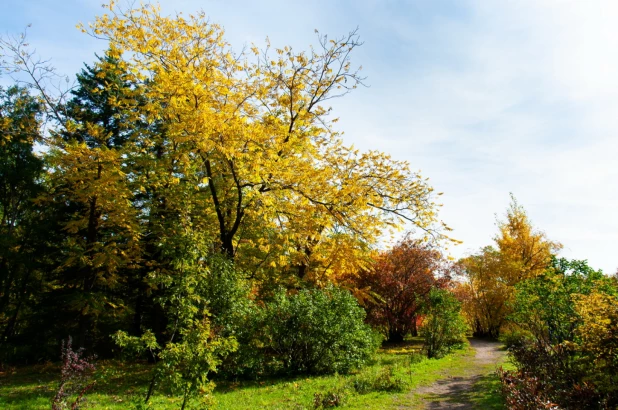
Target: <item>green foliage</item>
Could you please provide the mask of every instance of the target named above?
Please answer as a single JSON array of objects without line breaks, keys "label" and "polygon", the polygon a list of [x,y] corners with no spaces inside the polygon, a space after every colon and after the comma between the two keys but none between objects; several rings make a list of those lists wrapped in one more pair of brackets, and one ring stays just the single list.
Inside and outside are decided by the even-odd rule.
[{"label": "green foliage", "polygon": [[618,315],[614,307],[618,288],[616,281],[589,267],[585,261],[569,261],[565,259],[554,259],[551,268],[541,275],[518,284],[510,319],[521,329],[519,338],[512,336],[510,351],[517,365],[517,371],[502,373],[502,379],[507,401],[522,408],[533,407],[540,396],[566,409],[591,408],[614,408],[618,403],[615,392],[617,361],[605,355],[617,332],[611,327],[618,328]]},{"label": "green foliage", "polygon": [[250,294],[250,283],[232,261],[220,254],[215,254],[208,257],[209,275],[199,283],[202,298],[206,301],[206,305],[210,315],[213,330],[219,334],[227,336],[233,336],[241,331],[245,325],[244,321],[254,304]]},{"label": "green foliage", "polygon": [[245,321],[245,331],[238,335],[240,346],[239,354],[230,366],[231,373],[248,375],[287,374],[317,374],[338,372],[345,373],[366,364],[375,352],[380,342],[379,338],[364,321],[365,313],[351,294],[345,290],[330,286],[325,289],[302,290],[295,294],[288,295],[284,290],[278,291],[270,301],[265,302],[263,306],[255,306]]},{"label": "green foliage", "polygon": [[596,271],[588,266],[585,261],[570,261],[562,259],[554,259],[552,267],[539,276],[522,282],[516,286],[517,291],[512,306],[513,312],[509,318],[521,328],[527,331],[538,341],[547,346],[573,340],[576,324],[573,320],[576,316],[572,296],[578,294],[589,294],[594,288],[601,287],[608,290],[609,282],[600,271]]},{"label": "green foliage", "polygon": [[425,341],[425,348],[428,358],[440,358],[452,350],[463,346],[468,328],[461,314],[461,303],[456,299],[454,295],[445,290],[435,289],[431,289],[429,296],[429,304],[427,308],[422,330]]},{"label": "green foliage", "polygon": [[[214,385],[208,378],[210,374],[217,371],[217,367],[225,356],[238,348],[235,338],[218,334],[211,329],[208,309],[210,305],[219,311],[218,321],[222,322],[225,317],[232,317],[234,303],[233,299],[226,302],[225,298],[235,295],[241,297],[240,291],[234,287],[232,264],[225,263],[216,258],[208,258],[199,234],[188,230],[176,239],[178,246],[167,251],[175,274],[161,277],[158,285],[166,288],[157,299],[164,311],[174,320],[169,322],[167,330],[158,338],[165,340],[161,343],[151,330],[145,330],[141,336],[131,336],[121,331],[116,334],[115,341],[121,347],[134,354],[141,355],[148,351],[156,362],[145,402],[149,401],[156,384],[161,383],[171,388],[172,393],[182,395],[182,410],[193,401],[198,400],[198,406],[204,406],[211,402]],[[218,280],[229,276],[228,280]]]},{"label": "green foliage", "polygon": [[210,335],[210,327],[207,320],[194,321],[193,325],[181,331],[181,341],[168,344],[159,355],[160,360],[159,368],[162,378],[170,383],[174,391],[183,394],[183,410],[189,398],[199,397],[199,408],[204,408],[204,406],[212,402],[211,394],[214,384],[208,380],[208,374],[217,370],[217,366],[221,361],[220,356],[236,350],[237,346],[235,339],[218,338],[212,339]]},{"label": "green foliage", "polygon": [[[43,285],[43,262],[49,251],[46,243],[49,238],[43,233],[41,228],[47,225],[45,218],[36,203],[37,198],[45,192],[43,181],[43,162],[33,151],[34,144],[43,141],[40,132],[42,109],[40,102],[25,89],[17,86],[13,86],[6,89],[0,87],[0,362],[9,361],[31,356],[32,339],[24,335],[23,329],[36,310]],[[34,350],[41,349],[39,344]]]}]

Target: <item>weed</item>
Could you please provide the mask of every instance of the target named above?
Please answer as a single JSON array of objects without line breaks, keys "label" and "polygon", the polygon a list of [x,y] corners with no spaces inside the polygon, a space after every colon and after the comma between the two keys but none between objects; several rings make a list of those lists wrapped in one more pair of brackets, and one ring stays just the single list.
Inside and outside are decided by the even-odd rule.
[{"label": "weed", "polygon": [[[92,374],[95,370],[95,366],[89,361],[94,358],[83,358],[83,347],[74,352],[72,345],[72,339],[70,336],[67,341],[62,340],[61,353],[62,366],[61,369],[61,379],[54,397],[52,400],[52,410],[60,410],[69,408],[73,410],[79,409],[80,406],[85,400],[84,394],[94,386],[95,382],[91,380]],[[69,397],[76,395],[72,402]]]},{"label": "weed", "polygon": [[314,394],[313,403],[314,409],[323,409],[343,406],[347,398],[348,394],[345,388],[336,388],[332,390],[329,390],[323,393],[318,392]]}]

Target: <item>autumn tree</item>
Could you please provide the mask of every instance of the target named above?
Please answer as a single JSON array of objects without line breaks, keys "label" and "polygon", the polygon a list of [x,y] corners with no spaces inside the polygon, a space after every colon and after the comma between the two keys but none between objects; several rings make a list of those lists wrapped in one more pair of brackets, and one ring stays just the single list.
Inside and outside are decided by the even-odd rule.
[{"label": "autumn tree", "polygon": [[162,120],[166,125],[166,149],[171,150],[177,164],[172,176],[180,186],[188,185],[198,194],[206,195],[202,213],[195,221],[215,221],[217,242],[224,253],[245,267],[264,266],[317,280],[336,276],[338,271],[356,267],[368,245],[374,244],[385,227],[408,220],[424,230],[440,230],[431,188],[421,176],[409,170],[408,165],[379,152],[361,153],[344,145],[329,116],[330,109],[323,106],[328,100],[345,95],[362,83],[362,78],[350,63],[350,54],[361,44],[355,31],[335,40],[320,35],[319,47],[307,53],[294,51],[290,48],[260,50],[253,46],[249,55],[233,55],[220,27],[206,21],[204,14],[164,17],[155,5],[117,12],[111,3],[108,14],[99,17],[89,30],[92,35],[108,40],[115,57],[127,56],[127,67],[138,83],[148,83],[146,94],[147,103],[142,112],[148,122]]},{"label": "autumn tree", "polygon": [[537,276],[549,266],[552,258],[563,246],[559,243],[548,239],[545,233],[534,228],[525,211],[515,198],[511,193],[511,202],[506,213],[506,219],[497,222],[499,233],[494,239],[499,251],[506,269],[500,277],[509,285],[514,285],[522,280]]},{"label": "autumn tree", "polygon": [[373,325],[384,330],[390,342],[400,342],[407,334],[417,335],[417,321],[431,289],[444,287],[448,284],[453,268],[452,264],[446,260],[441,251],[432,243],[414,239],[408,236],[402,240],[390,249],[381,253],[377,256],[374,264],[368,269],[362,270],[356,280],[356,287],[363,290],[372,297],[364,302],[368,315],[368,321]]},{"label": "autumn tree", "polygon": [[548,239],[544,233],[535,229],[522,206],[517,203],[515,197],[511,194],[511,202],[507,211],[505,220],[497,222],[499,233],[494,239],[498,249],[490,246],[484,248],[478,253],[462,259],[461,263],[467,273],[467,282],[462,285],[468,297],[464,304],[464,310],[475,335],[497,337],[510,312],[508,304],[512,299],[515,285],[523,280],[535,277],[545,271],[550,264],[553,255],[561,249],[561,245]]},{"label": "autumn tree", "polygon": [[475,336],[490,336],[495,338],[499,336],[501,327],[505,324],[509,309],[507,304],[512,293],[512,289],[500,279],[504,275],[505,268],[503,260],[499,251],[490,246],[484,248],[478,253],[465,258],[460,263],[466,273],[466,281],[460,285],[460,292],[464,294],[463,301],[463,309]]},{"label": "autumn tree", "polygon": [[47,192],[36,201],[50,216],[54,249],[47,274],[46,302],[58,309],[47,309],[40,321],[64,323],[56,331],[46,326],[45,340],[59,339],[55,332],[73,332],[78,345],[101,345],[112,328],[129,329],[136,338],[149,328],[162,346],[174,336],[174,312],[158,302],[172,299],[185,280],[189,264],[208,276],[213,253],[221,253],[262,290],[266,285],[296,287],[314,284],[320,286],[366,267],[383,232],[407,223],[439,239],[447,239],[447,227],[438,220],[436,196],[427,181],[407,164],[378,151],[361,152],[344,144],[327,104],[332,98],[343,97],[365,81],[351,61],[352,54],[362,44],[356,31],[333,39],[318,34],[318,45],[306,52],[269,46],[234,55],[220,27],[209,22],[204,14],[164,16],[156,6],[147,5],[119,11],[111,1],[103,15],[84,31],[107,42],[105,55],[79,73],[73,89],[54,93],[55,70],[28,50],[24,36],[0,40],[5,68],[26,81],[40,103],[45,125],[41,138]]}]

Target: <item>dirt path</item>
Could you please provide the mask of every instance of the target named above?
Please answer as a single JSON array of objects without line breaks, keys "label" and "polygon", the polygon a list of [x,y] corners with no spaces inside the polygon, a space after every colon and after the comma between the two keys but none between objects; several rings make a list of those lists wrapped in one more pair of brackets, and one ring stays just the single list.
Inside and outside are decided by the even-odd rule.
[{"label": "dirt path", "polygon": [[475,408],[469,400],[469,393],[472,391],[473,385],[494,368],[497,363],[503,359],[505,352],[500,349],[502,345],[500,343],[476,339],[471,339],[470,342],[476,353],[464,375],[459,377],[454,377],[450,376],[435,383],[433,385],[420,387],[411,393],[422,397],[423,404],[422,408],[431,410],[438,409],[447,409],[470,410]]}]

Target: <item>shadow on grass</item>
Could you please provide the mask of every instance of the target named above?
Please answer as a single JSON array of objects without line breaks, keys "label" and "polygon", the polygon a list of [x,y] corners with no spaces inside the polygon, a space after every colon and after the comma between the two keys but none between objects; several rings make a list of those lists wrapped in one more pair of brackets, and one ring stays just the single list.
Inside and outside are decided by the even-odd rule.
[{"label": "shadow on grass", "polygon": [[474,385],[471,394],[471,400],[479,409],[500,410],[506,409],[506,405],[501,393],[501,384],[496,372],[492,372],[480,377],[479,378]]},{"label": "shadow on grass", "polygon": [[[60,377],[60,369],[58,364],[41,365],[13,368],[5,372],[0,373],[0,408],[5,408],[19,410],[23,409],[46,408],[51,407],[51,401],[56,393]],[[130,364],[114,361],[103,361],[96,364],[96,370],[93,376],[96,385],[87,395],[108,395],[112,397],[128,397],[145,395],[151,373],[151,366],[147,364],[134,363]]]}]

